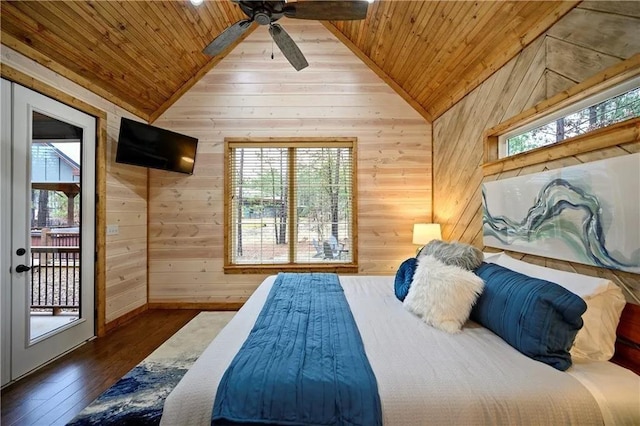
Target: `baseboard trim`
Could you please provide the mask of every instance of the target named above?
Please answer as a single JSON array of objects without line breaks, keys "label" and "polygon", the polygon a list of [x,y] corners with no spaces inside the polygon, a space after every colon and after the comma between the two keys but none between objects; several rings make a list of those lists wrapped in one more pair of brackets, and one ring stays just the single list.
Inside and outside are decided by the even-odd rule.
[{"label": "baseboard trim", "polygon": [[124,324],[130,321],[142,313],[148,310],[148,304],[145,304],[121,316],[116,319],[109,322],[105,324],[105,334],[110,332]]},{"label": "baseboard trim", "polygon": [[175,302],[168,301],[164,302],[156,302],[148,303],[148,309],[184,309],[210,311],[235,311],[240,309],[244,304],[244,302]]}]

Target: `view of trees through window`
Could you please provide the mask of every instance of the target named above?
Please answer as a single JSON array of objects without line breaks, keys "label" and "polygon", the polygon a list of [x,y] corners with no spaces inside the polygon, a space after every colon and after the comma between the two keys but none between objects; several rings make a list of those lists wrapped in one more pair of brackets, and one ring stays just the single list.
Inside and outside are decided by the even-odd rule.
[{"label": "view of trees through window", "polygon": [[597,129],[640,116],[640,87],[639,87],[558,119],[513,137],[507,138],[507,156],[513,155],[531,150],[540,147],[556,143]]},{"label": "view of trees through window", "polygon": [[[31,228],[42,228],[47,227],[51,228],[79,226],[80,202],[79,198],[76,194],[68,195],[60,191],[53,191],[32,189],[31,216]],[[72,205],[70,209],[70,202]]]},{"label": "view of trees through window", "polygon": [[230,151],[230,219],[231,264],[272,264],[291,263],[300,264],[334,262],[348,263],[352,261],[353,181],[353,151],[350,144],[306,147],[301,144],[295,146],[275,147],[233,147]]}]

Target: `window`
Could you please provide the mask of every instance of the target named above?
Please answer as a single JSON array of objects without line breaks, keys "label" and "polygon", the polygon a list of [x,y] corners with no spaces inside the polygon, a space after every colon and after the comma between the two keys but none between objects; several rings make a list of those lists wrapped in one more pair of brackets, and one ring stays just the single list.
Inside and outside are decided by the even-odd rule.
[{"label": "window", "polygon": [[348,266],[356,267],[355,200],[355,139],[305,139],[303,140],[242,140],[226,139],[225,144],[226,181],[225,202],[225,271],[234,272],[265,268],[319,270]]},{"label": "window", "polygon": [[616,86],[534,121],[523,127],[518,128],[500,137],[500,158],[510,156],[560,142],[567,139],[585,134],[594,130],[640,116],[640,78],[635,78]]}]

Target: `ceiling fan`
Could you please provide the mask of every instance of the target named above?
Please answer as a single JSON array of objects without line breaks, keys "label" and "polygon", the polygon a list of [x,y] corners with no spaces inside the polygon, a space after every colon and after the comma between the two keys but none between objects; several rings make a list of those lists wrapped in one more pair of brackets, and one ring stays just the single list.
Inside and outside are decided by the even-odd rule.
[{"label": "ceiling fan", "polygon": [[208,45],[204,48],[203,53],[212,56],[217,55],[244,34],[255,22],[261,25],[268,25],[270,35],[291,65],[298,71],[308,66],[308,63],[300,50],[293,40],[281,26],[275,22],[284,16],[289,18],[315,20],[360,20],[366,17],[368,6],[367,1],[307,1],[288,3],[284,0],[276,1],[231,0],[239,5],[240,9],[247,15],[248,19],[241,20],[226,29]]}]

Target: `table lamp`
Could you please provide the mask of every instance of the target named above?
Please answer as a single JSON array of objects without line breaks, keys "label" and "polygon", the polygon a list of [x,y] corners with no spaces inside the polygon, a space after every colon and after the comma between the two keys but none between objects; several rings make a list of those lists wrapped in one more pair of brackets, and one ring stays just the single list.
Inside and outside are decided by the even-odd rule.
[{"label": "table lamp", "polygon": [[418,248],[416,253],[418,253],[422,247],[431,241],[435,239],[442,239],[441,233],[441,229],[440,224],[434,223],[418,223],[413,225],[413,244],[421,246]]}]

